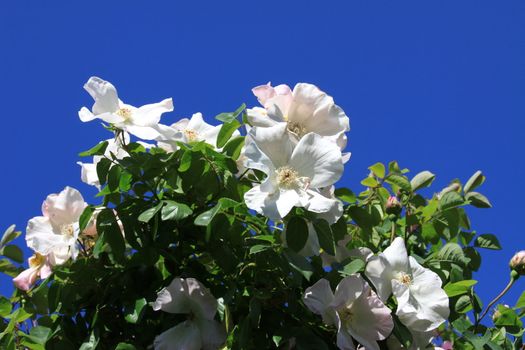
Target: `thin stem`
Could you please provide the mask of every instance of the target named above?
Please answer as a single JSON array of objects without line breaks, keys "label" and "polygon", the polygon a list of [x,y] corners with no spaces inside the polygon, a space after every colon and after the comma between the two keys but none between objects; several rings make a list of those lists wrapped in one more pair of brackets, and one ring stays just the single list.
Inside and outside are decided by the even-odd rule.
[{"label": "thin stem", "polygon": [[511,278],[509,282],[505,288],[489,303],[485,310],[481,315],[477,321],[475,326],[477,327],[477,326],[488,312],[493,305],[502,297],[508,292],[514,283],[517,279],[513,274],[511,274]]},{"label": "thin stem", "polygon": [[391,231],[390,242],[392,242],[395,238],[396,225],[395,221],[392,221]]}]

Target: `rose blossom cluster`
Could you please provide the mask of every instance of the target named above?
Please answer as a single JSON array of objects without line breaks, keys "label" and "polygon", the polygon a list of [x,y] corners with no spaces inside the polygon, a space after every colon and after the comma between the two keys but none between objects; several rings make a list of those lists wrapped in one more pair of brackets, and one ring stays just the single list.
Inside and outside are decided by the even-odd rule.
[{"label": "rose blossom cluster", "polygon": [[[330,96],[311,84],[299,83],[292,89],[285,85],[261,85],[252,90],[262,106],[246,110],[249,125],[239,167],[261,171],[266,176],[244,195],[247,207],[277,223],[284,222],[294,207],[301,207],[332,224],[343,215],[343,204],[334,197],[333,185],[342,177],[344,165],[351,155],[343,152],[347,142],[346,133],[350,129],[349,118]],[[321,279],[305,290],[303,301],[309,309],[322,317],[323,322],[337,330],[337,346],[341,349],[379,349],[378,341],[386,340],[391,348],[400,347],[392,333],[394,327],[392,311],[386,304],[396,303],[395,315],[412,333],[415,349],[427,347],[436,330],[449,316],[448,298],[442,288],[439,276],[408,255],[404,240],[396,237],[384,252],[375,255],[367,248],[347,250],[348,236],[338,243],[335,257],[322,253],[313,224],[308,222],[308,241],[300,253],[307,257],[320,254],[325,265],[351,257],[362,259],[366,264],[364,275],[356,274],[345,277],[333,289],[328,280]],[[118,130],[115,138],[109,140],[104,156],[95,156],[92,163],[81,163],[81,181],[100,188],[96,167],[102,157],[125,158],[128,154],[124,147],[133,135],[143,140],[156,142],[156,146],[170,152],[176,151],[178,142],[204,141],[215,147],[220,128],[206,123],[199,112],[168,126],[160,123],[161,114],[174,110],[171,98],[137,108],[120,101],[116,88],[112,84],[97,77],[93,77],[83,86],[95,101],[91,109],[84,107],[78,113],[83,122],[99,119]],[[52,272],[52,267],[76,259],[82,246],[82,236],[97,237],[93,219],[81,233],[79,227],[80,216],[87,205],[77,190],[67,186],[61,193],[48,196],[42,207],[43,215],[30,220],[26,232],[27,245],[36,252],[29,260],[29,268],[14,279],[15,286],[28,291],[38,278],[47,278]],[[154,349],[219,349],[226,340],[225,328],[215,318],[218,302],[204,285],[195,278],[177,278],[159,292],[152,306],[154,310],[187,315],[187,319],[157,336],[154,343]],[[288,232],[283,231],[283,243]],[[145,149],[153,145],[143,143]]]}]

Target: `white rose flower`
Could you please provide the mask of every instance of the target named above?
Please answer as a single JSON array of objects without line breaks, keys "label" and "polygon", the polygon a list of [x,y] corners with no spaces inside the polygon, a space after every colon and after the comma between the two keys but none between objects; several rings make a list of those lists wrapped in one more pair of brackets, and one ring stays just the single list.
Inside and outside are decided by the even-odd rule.
[{"label": "white rose flower", "polygon": [[[122,145],[122,140],[113,138],[106,140],[108,144],[103,156],[94,156],[92,163],[77,162],[77,164],[81,166],[81,180],[85,183],[96,187],[100,190],[100,183],[98,177],[97,170],[97,165],[103,157],[110,158],[112,153],[117,159],[121,159],[129,155],[123,148]],[[124,142],[129,143],[130,138],[128,133],[124,132],[122,137],[124,138]],[[145,143],[144,146],[148,146]]]},{"label": "white rose flower", "polygon": [[351,275],[341,280],[337,287],[334,295],[327,280],[323,278],[305,290],[304,303],[311,311],[322,316],[324,324],[337,326],[338,330],[337,337],[337,345],[340,350],[355,350],[353,338],[367,350],[380,350],[377,341],[386,339],[393,330],[393,322],[390,309],[386,307],[363,279],[357,275]]},{"label": "white rose flower", "polygon": [[156,300],[152,306],[155,311],[161,310],[169,313],[188,314],[189,316],[187,320],[167,330],[155,338],[154,345],[155,350],[198,350],[202,349],[211,350],[219,349],[226,339],[226,333],[223,326],[218,322],[214,320],[218,305],[217,301],[205,287],[200,282],[193,278],[175,278],[170,285],[159,292]]},{"label": "white rose flower", "polygon": [[[285,123],[293,140],[297,141],[306,134],[313,132],[333,141],[339,146],[341,150],[345,148],[347,139],[345,133],[350,130],[349,119],[341,108],[334,103],[333,99],[314,85],[305,83],[298,83],[292,91],[287,85],[279,85],[273,88],[270,83],[252,89],[253,93],[264,108],[257,107],[247,110],[248,121],[254,126],[269,127],[281,123]],[[350,157],[349,152],[345,157],[345,161]]]},{"label": "white rose flower", "polygon": [[325,213],[333,209],[334,201],[324,196],[316,189],[331,186],[342,176],[343,166],[340,149],[333,143],[314,133],[307,134],[294,146],[287,134],[286,124],[281,123],[272,127],[264,128],[253,127],[250,132],[250,137],[255,141],[248,144],[245,153],[247,159],[246,167],[264,172],[267,176],[263,183],[254,187],[245,194],[244,198],[248,207],[268,217],[274,221],[282,220],[294,206],[304,207],[313,212]]},{"label": "white rose flower", "polygon": [[387,300],[392,293],[396,297],[398,305],[396,313],[401,321],[413,332],[426,332],[435,329],[449,317],[449,299],[442,287],[442,282],[438,275],[432,271],[423,267],[412,257],[408,256],[404,241],[401,237],[397,237],[385,251],[371,258],[366,267],[366,275],[375,286],[379,296],[383,301]]},{"label": "white rose flower", "polygon": [[[169,152],[177,151],[176,141],[186,143],[203,141],[215,147],[216,147],[217,138],[222,125],[214,126],[205,122],[201,113],[192,114],[192,119],[184,118],[175,123],[170,126],[167,126],[160,124],[158,130],[160,131],[160,135],[157,139],[159,147],[164,149]],[[236,130],[231,137],[235,137],[241,134]]]},{"label": "white rose flower", "polygon": [[87,205],[79,191],[71,187],[67,187],[58,194],[50,194],[43,203],[42,208],[43,216],[35,217],[29,220],[26,232],[26,240],[28,247],[43,256],[47,256],[48,261],[51,266],[60,265],[70,259],[76,259],[79,249],[77,242],[79,234],[79,219],[83,211]]},{"label": "white rose flower", "polygon": [[91,77],[83,88],[92,96],[95,102],[90,112],[88,108],[84,107],[79,111],[79,117],[83,122],[87,122],[97,118],[113,125],[118,128],[143,139],[150,140],[154,139],[160,135],[157,126],[163,113],[173,111],[173,103],[171,98],[166,99],[158,103],[149,104],[138,108],[124,103],[118,98],[117,90],[111,83],[96,77]]}]

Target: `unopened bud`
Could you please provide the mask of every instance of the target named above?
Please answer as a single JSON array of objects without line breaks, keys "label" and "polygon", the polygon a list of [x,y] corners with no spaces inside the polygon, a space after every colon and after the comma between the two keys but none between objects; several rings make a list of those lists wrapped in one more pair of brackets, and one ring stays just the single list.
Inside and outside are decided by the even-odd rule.
[{"label": "unopened bud", "polygon": [[453,183],[441,190],[441,191],[437,196],[438,200],[439,199],[445,194],[453,191],[458,192],[461,188],[460,184],[459,184],[455,182]]},{"label": "unopened bud", "polygon": [[514,271],[515,271],[520,275],[525,275],[525,251],[518,251],[512,258],[509,263],[510,268]]},{"label": "unopened bud", "polygon": [[386,206],[386,213],[389,214],[399,215],[401,213],[402,207],[401,203],[399,201],[396,196],[390,196],[387,201]]},{"label": "unopened bud", "polygon": [[[495,308],[492,317],[493,322],[497,322],[497,321],[502,315],[498,308]],[[508,305],[502,305],[507,309],[511,307]]]}]

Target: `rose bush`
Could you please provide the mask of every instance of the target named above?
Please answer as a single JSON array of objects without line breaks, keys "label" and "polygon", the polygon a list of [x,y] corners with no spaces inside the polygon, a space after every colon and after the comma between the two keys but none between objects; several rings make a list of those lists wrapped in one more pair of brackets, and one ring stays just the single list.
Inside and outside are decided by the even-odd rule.
[{"label": "rose bush", "polygon": [[[12,226],[6,230],[0,242],[0,271],[13,277],[14,289],[12,296],[0,296],[0,349],[335,349],[510,349],[523,347],[525,293],[514,306],[495,304],[525,271],[522,251],[510,261],[510,283],[486,307],[476,293],[473,275],[481,266],[480,249],[502,249],[495,235],[475,233],[464,207],[490,208],[490,201],[476,190],[486,178],[478,171],[463,185],[457,180],[431,196],[424,195],[436,176],[427,170],[412,176],[395,162],[372,164],[359,192],[335,187],[351,154],[345,151],[350,122],[344,111],[326,94],[312,84],[298,83],[293,90],[285,85],[256,87],[253,91],[262,107],[244,108],[216,116],[221,125],[209,125],[199,112],[170,126],[159,123],[161,115],[173,110],[171,99],[138,108],[122,103],[113,84],[93,76],[84,87],[96,102],[91,109],[83,107],[78,114],[83,122],[100,119],[114,136],[79,155],[89,159],[79,162],[81,180],[99,190],[97,196],[86,203],[79,191],[70,187],[48,196],[42,207],[43,215],[29,220],[25,234],[26,245],[35,252],[25,267],[21,249],[12,241],[22,234]],[[494,309],[492,320],[484,317]]]}]

